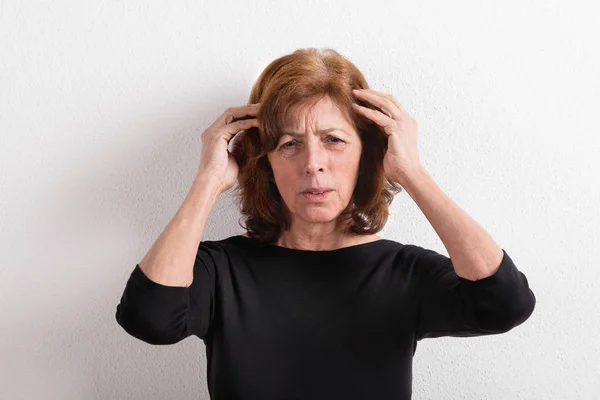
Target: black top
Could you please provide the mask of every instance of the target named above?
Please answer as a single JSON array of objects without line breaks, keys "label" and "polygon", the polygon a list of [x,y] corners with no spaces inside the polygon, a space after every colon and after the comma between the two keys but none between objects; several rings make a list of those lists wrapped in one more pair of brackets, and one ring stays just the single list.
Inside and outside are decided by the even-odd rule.
[{"label": "black top", "polygon": [[523,322],[532,314],[536,300],[525,275],[519,271],[505,251],[499,270],[492,276],[474,282],[456,275],[450,258],[429,249],[385,239],[338,249],[321,251],[291,249],[271,244],[266,245],[245,236],[233,236],[222,240],[201,242],[196,257],[193,282],[190,287],[164,286],[149,279],[137,265],[131,274],[116,310],[116,321],[131,335],[150,344],[174,344],[191,335],[200,337],[206,345],[208,389],[212,400],[372,399],[383,400],[406,400],[412,397],[412,360],[419,339],[445,336],[467,337],[504,333]]}]

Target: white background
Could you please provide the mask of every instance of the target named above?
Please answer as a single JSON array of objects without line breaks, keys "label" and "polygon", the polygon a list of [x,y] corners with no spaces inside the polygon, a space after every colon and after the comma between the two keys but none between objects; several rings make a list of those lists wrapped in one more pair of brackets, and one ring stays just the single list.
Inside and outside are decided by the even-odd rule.
[{"label": "white background", "polygon": [[[354,1],[252,1],[0,1],[0,399],[207,399],[205,345],[195,336],[171,346],[150,346],[126,334],[116,323],[115,310],[128,276],[178,209],[199,166],[201,132],[227,107],[246,104],[252,84],[269,61],[302,47],[333,47],[361,68],[372,89],[393,94],[419,123],[419,151],[422,162],[441,188],[491,234],[527,277],[538,301],[533,315],[524,324],[505,334],[485,337],[425,339],[419,343],[414,361],[413,399],[600,399],[599,281],[600,125],[600,9],[596,1]],[[381,236],[405,243],[414,243],[447,254],[438,236],[405,191],[394,200],[391,217]],[[230,191],[221,197],[211,214],[203,239],[219,239],[242,233]]]}]

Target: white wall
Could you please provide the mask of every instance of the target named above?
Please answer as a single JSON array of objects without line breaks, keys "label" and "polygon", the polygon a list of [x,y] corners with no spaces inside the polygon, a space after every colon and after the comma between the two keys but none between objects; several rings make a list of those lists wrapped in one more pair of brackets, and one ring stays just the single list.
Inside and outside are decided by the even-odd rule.
[{"label": "white wall", "polygon": [[[152,347],[127,335],[115,322],[115,307],[130,273],[180,206],[198,166],[201,133],[226,107],[245,104],[252,83],[271,60],[301,47],[334,47],[361,68],[373,89],[393,94],[419,122],[419,151],[424,164],[441,187],[494,237],[528,278],[537,298],[536,311],[525,324],[506,334],[488,337],[428,339],[420,342],[414,362],[413,399],[600,399],[600,373],[599,240],[600,96],[599,5],[594,1],[415,2],[377,1],[282,2],[30,1],[2,0],[0,6],[0,399],[207,399],[205,345],[194,336],[172,346]],[[391,219],[381,235],[405,243],[415,243],[448,254],[427,220],[404,191],[394,201]],[[212,212],[204,239],[217,239],[241,233],[231,197],[225,194]]]}]

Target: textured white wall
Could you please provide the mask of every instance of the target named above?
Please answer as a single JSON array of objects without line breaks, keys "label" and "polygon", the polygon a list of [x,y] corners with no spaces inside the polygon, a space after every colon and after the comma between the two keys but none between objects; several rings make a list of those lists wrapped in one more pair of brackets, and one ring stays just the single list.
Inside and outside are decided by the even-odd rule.
[{"label": "textured white wall", "polygon": [[[271,60],[301,47],[333,47],[350,58],[364,73],[373,89],[393,94],[419,122],[421,160],[442,188],[495,238],[527,276],[538,300],[535,312],[525,324],[506,334],[488,337],[427,339],[419,343],[414,364],[413,399],[600,399],[600,297],[598,290],[599,251],[600,87],[599,7],[595,1],[558,1],[448,2],[444,1],[290,2],[127,1],[1,1],[0,10],[0,399],[207,399],[205,345],[194,336],[172,346],[152,347],[127,335],[115,322],[115,308],[129,274],[167,224],[185,197],[198,165],[201,133],[226,107],[245,104],[252,83]],[[401,242],[418,244],[448,254],[427,220],[405,192],[395,199],[391,218],[381,235]],[[232,197],[225,194],[213,210],[204,237],[207,241],[241,233]]]}]

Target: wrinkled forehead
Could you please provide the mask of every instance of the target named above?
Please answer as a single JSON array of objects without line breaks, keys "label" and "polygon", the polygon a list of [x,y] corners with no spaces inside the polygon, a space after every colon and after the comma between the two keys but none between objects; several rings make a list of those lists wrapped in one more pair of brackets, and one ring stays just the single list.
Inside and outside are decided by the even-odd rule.
[{"label": "wrinkled forehead", "polygon": [[335,128],[350,132],[356,129],[349,114],[342,109],[334,102],[326,96],[319,100],[301,104],[297,104],[290,107],[280,121],[281,132],[295,132],[300,133],[309,130],[315,130],[313,131]]}]

